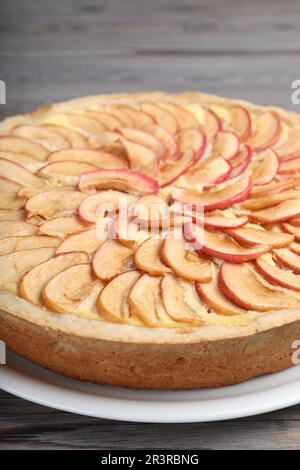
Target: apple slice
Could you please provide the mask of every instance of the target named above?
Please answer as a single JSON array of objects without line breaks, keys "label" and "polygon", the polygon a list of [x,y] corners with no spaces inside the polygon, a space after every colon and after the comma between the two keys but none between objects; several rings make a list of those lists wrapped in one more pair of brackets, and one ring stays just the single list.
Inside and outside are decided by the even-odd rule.
[{"label": "apple slice", "polygon": [[252,171],[252,181],[254,185],[262,185],[269,184],[276,176],[279,170],[279,160],[277,154],[271,149],[267,149],[259,155],[260,160],[256,163]]},{"label": "apple slice", "polygon": [[178,124],[176,119],[173,114],[168,111],[156,103],[146,101],[140,104],[142,110],[149,115],[152,116],[156,123],[167,131],[171,134],[175,134],[178,130]]},{"label": "apple slice", "polygon": [[233,238],[224,236],[225,235],[212,232],[203,229],[203,234],[201,230],[197,230],[196,226],[193,223],[189,222],[185,224],[185,235],[188,241],[195,244],[195,246],[200,252],[235,263],[241,263],[255,259],[270,250],[271,247],[265,244],[261,244],[248,248],[238,245]]},{"label": "apple slice", "polygon": [[149,229],[161,227],[164,223],[169,224],[170,222],[170,209],[168,205],[165,200],[161,197],[155,194],[152,194],[141,197],[132,208],[131,212],[133,217],[144,226],[148,227]]},{"label": "apple slice", "polygon": [[289,248],[285,248],[274,250],[273,253],[275,258],[278,263],[291,270],[296,274],[300,274],[300,256],[299,256],[292,251],[291,252],[290,246]]},{"label": "apple slice", "polygon": [[109,148],[114,148],[114,146],[118,146],[118,149],[122,149],[124,154],[125,153],[122,146],[121,147],[120,138],[120,134],[114,131],[103,131],[103,132],[90,136],[88,140],[88,144],[91,149],[95,149],[97,150],[101,149],[102,151],[114,153],[110,151],[112,150],[106,150]]},{"label": "apple slice", "polygon": [[10,192],[1,192],[0,195],[0,207],[1,209],[16,210],[21,209],[24,207],[25,203],[25,199],[17,197],[14,193]]},{"label": "apple slice", "polygon": [[215,275],[209,283],[204,283],[196,282],[195,287],[198,294],[203,303],[209,308],[207,309],[214,311],[219,314],[226,315],[237,315],[245,313],[247,311],[239,307],[233,303],[226,297],[223,294],[218,287],[218,277]]},{"label": "apple slice", "polygon": [[[49,186],[47,187],[40,188],[20,187],[20,188],[17,193],[18,197],[24,197],[28,199],[32,198],[46,191],[52,191]],[[53,190],[54,191],[58,191],[62,192],[69,191],[76,191],[77,189],[78,188],[74,185],[64,185],[60,186],[56,186]]]},{"label": "apple slice", "polygon": [[7,284],[18,283],[23,275],[29,270],[35,266],[53,257],[55,248],[49,247],[43,247],[41,248],[27,249],[9,253],[2,256],[0,256],[0,285],[4,286]]},{"label": "apple slice", "polygon": [[0,223],[0,239],[3,238],[15,236],[26,236],[35,234],[37,230],[37,227],[25,221],[17,221],[5,220],[1,220]]},{"label": "apple slice", "polygon": [[294,127],[288,127],[287,138],[280,146],[275,149],[279,157],[281,162],[285,162],[300,157],[300,145],[299,141],[300,137],[300,128],[298,127],[292,128]]},{"label": "apple slice", "polygon": [[98,170],[81,175],[79,183],[79,188],[82,190],[97,189],[113,189],[139,195],[140,194],[144,194],[157,192],[159,188],[157,181],[147,176],[140,173],[127,170]]},{"label": "apple slice", "polygon": [[256,131],[247,141],[247,143],[255,152],[259,152],[271,147],[275,145],[278,141],[280,137],[282,129],[281,120],[279,116],[273,111],[270,111],[262,113],[255,118],[255,125],[254,127]]},{"label": "apple slice", "polygon": [[139,144],[130,141],[126,139],[122,138],[122,144],[126,150],[127,157],[131,170],[136,171],[148,176],[158,179],[158,171],[159,155],[151,149]]},{"label": "apple slice", "polygon": [[154,123],[154,121],[153,117],[149,114],[143,111],[137,109],[130,106],[124,105],[120,105],[116,107],[116,109],[121,111],[130,118],[131,122],[132,121],[134,126],[130,125],[124,127],[131,127],[142,128],[146,125],[149,124]]},{"label": "apple slice", "polygon": [[60,239],[60,244],[56,250],[56,254],[59,254],[69,252],[80,251],[88,253],[90,255],[94,253],[106,240],[99,237],[97,234],[96,228],[91,228],[93,229],[83,231],[70,236],[62,241]]},{"label": "apple slice", "polygon": [[4,151],[0,151],[0,158],[3,158],[12,162],[20,165],[30,170],[34,170],[39,169],[42,165],[42,163],[36,159],[28,155],[20,153],[10,152]]},{"label": "apple slice", "polygon": [[159,238],[152,237],[140,244],[136,251],[134,255],[134,260],[135,264],[138,269],[146,272],[153,276],[159,276],[169,272],[171,272],[170,268],[164,264],[161,260],[160,255],[162,247],[163,240]]},{"label": "apple slice", "polygon": [[252,128],[251,116],[249,112],[245,107],[237,105],[229,108],[230,118],[230,123],[229,125],[231,130],[238,136],[241,141],[246,141],[250,137]]},{"label": "apple slice", "polygon": [[97,166],[82,162],[64,161],[57,161],[59,162],[50,163],[42,168],[39,172],[41,176],[48,179],[52,179],[59,178],[63,176],[71,177],[77,181],[81,174],[92,171],[96,170]]},{"label": "apple slice", "polygon": [[294,242],[289,245],[289,250],[290,250],[294,253],[298,255],[300,255],[300,243]]},{"label": "apple slice", "polygon": [[0,173],[2,177],[9,179],[20,185],[32,187],[37,188],[41,188],[45,186],[45,182],[40,178],[29,171],[20,165],[1,158],[0,159]]},{"label": "apple slice", "polygon": [[255,228],[252,226],[248,227],[246,226],[241,228],[233,229],[227,229],[226,232],[235,239],[239,242],[244,243],[250,245],[256,245],[261,244],[270,245],[274,248],[280,248],[288,246],[289,244],[293,242],[293,236],[286,233],[271,231],[273,230],[265,230],[258,226]]},{"label": "apple slice", "polygon": [[[144,130],[128,128],[121,128],[119,131],[125,139],[142,146],[150,149],[157,155],[159,159],[164,157],[165,152],[166,154],[166,149],[162,143],[162,142],[152,135],[144,131]],[[151,127],[154,124],[150,124]]]},{"label": "apple slice", "polygon": [[39,234],[64,238],[68,235],[76,233],[87,230],[88,226],[79,220],[79,218],[75,216],[71,216],[67,217],[60,217],[46,222],[42,224],[39,228]]},{"label": "apple slice", "polygon": [[46,148],[39,144],[29,139],[16,136],[8,135],[9,136],[0,136],[0,151],[4,151],[20,153],[25,154],[34,158],[37,160],[42,161],[46,160],[47,156],[48,156],[49,152]]},{"label": "apple slice", "polygon": [[251,148],[247,145],[244,144],[240,146],[240,150],[236,157],[232,158],[230,161],[231,168],[230,178],[232,178],[236,177],[240,175],[246,170],[250,163],[252,158],[252,152]]},{"label": "apple slice", "polygon": [[216,113],[212,110],[208,108],[204,109],[204,122],[199,124],[199,126],[205,134],[207,138],[208,142],[212,142],[215,138],[218,133],[218,132],[222,130],[222,123],[220,119]]},{"label": "apple slice", "polygon": [[228,263],[224,263],[221,267],[219,275],[219,280],[218,284],[220,289],[227,298],[237,305],[246,309],[264,312],[275,310],[283,310],[295,308],[299,308],[300,303],[298,299],[294,297],[288,292],[284,291],[267,284],[255,271],[253,267],[247,263],[240,265]]},{"label": "apple slice", "polygon": [[44,288],[53,277],[71,266],[88,262],[88,257],[86,253],[80,252],[73,252],[71,253],[63,254],[43,262],[34,267],[23,276],[19,285],[19,295],[33,304],[41,304],[41,295]]},{"label": "apple slice", "polygon": [[122,244],[130,248],[136,248],[143,242],[149,238],[151,234],[147,229],[142,228],[141,224],[128,220],[128,216],[127,212],[120,212],[113,217],[111,228],[111,238],[114,238]]},{"label": "apple slice", "polygon": [[45,248],[50,247],[56,248],[60,243],[59,238],[43,236],[35,235],[29,236],[16,236],[5,238],[1,240],[0,249],[0,256],[13,252],[27,249],[31,249],[45,247]]},{"label": "apple slice", "polygon": [[161,168],[160,173],[160,183],[162,187],[166,186],[174,182],[192,166],[195,162],[195,155],[193,150],[187,149],[183,154],[179,160],[175,161],[168,162]]},{"label": "apple slice", "polygon": [[252,190],[250,197],[251,199],[255,198],[270,197],[276,194],[292,189],[297,188],[297,186],[300,186],[300,178],[296,178],[292,180],[281,181],[283,180],[275,181],[273,180],[269,185],[253,187]]},{"label": "apple slice", "polygon": [[255,261],[255,265],[257,269],[267,280],[280,286],[295,290],[300,291],[300,276],[298,276],[289,271],[282,269],[272,261],[272,256],[270,255],[267,257],[261,257]]},{"label": "apple slice", "polygon": [[244,225],[248,222],[248,216],[231,217],[217,216],[208,216],[206,214],[203,220],[204,227],[209,228],[220,228],[225,229],[236,228],[240,227]]},{"label": "apple slice", "polygon": [[124,271],[130,269],[130,266],[132,266],[132,260],[133,250],[121,244],[114,240],[109,240],[102,244],[99,248],[94,255],[92,263],[94,271],[97,277],[104,281],[107,281]]},{"label": "apple slice", "polygon": [[219,131],[217,135],[214,143],[212,152],[215,157],[221,157],[227,160],[231,160],[238,155],[240,148],[240,141],[237,135],[232,132],[228,131]]},{"label": "apple slice", "polygon": [[0,176],[0,192],[5,192],[5,193],[9,192],[13,193],[17,193],[21,187],[19,184],[14,181],[11,180]]},{"label": "apple slice", "polygon": [[33,215],[39,215],[45,219],[51,219],[55,217],[69,216],[77,213],[78,207],[82,200],[86,198],[86,194],[79,191],[68,191],[50,190],[38,194],[29,199],[26,204],[26,209],[29,213],[29,217]]},{"label": "apple slice", "polygon": [[189,129],[185,129],[178,134],[177,135],[177,140],[179,148],[180,153],[182,154],[191,148],[194,152],[194,158],[196,163],[203,155],[206,147],[206,136],[200,129],[190,128]]},{"label": "apple slice", "polygon": [[176,275],[184,279],[192,281],[209,282],[212,277],[212,262],[199,256],[195,251],[186,249],[184,240],[180,239],[168,238],[163,241],[161,252],[161,256],[164,263],[172,269]]},{"label": "apple slice", "polygon": [[125,323],[128,321],[130,314],[127,301],[130,291],[141,275],[138,271],[132,270],[118,275],[107,284],[101,292],[98,298],[97,304],[99,315],[110,321],[113,321],[121,323]]},{"label": "apple slice", "polygon": [[99,282],[95,281],[89,263],[85,263],[83,264],[76,264],[67,268],[56,275],[44,286],[41,295],[43,305],[47,308],[58,313],[68,313],[75,312],[96,287]]},{"label": "apple slice", "polygon": [[279,170],[279,174],[281,175],[288,176],[293,176],[297,177],[300,176],[300,158],[295,158],[295,159],[283,162],[280,166]]},{"label": "apple slice", "polygon": [[210,160],[205,160],[204,162],[192,167],[180,178],[179,183],[180,187],[192,188],[198,185],[202,185],[205,187],[213,186],[213,185],[221,183],[225,181],[231,173],[232,168],[230,164],[222,157],[218,157]]},{"label": "apple slice", "polygon": [[106,130],[106,127],[102,124],[95,117],[84,114],[74,113],[69,113],[65,115],[65,116],[70,127],[73,128],[84,135],[84,136],[88,137],[92,135],[100,133]]},{"label": "apple slice", "polygon": [[66,127],[54,124],[42,124],[44,125],[41,125],[47,129],[54,131],[58,134],[60,135],[68,141],[71,147],[74,148],[82,149],[86,147],[87,147],[87,141],[85,137],[81,134],[74,130]]},{"label": "apple slice", "polygon": [[173,189],[172,196],[173,199],[185,204],[190,204],[203,206],[204,210],[224,209],[235,203],[244,201],[247,198],[251,191],[251,181],[249,177],[244,177],[246,178],[236,180],[234,184],[233,179],[228,183],[224,184],[220,187],[217,186],[214,190],[209,190],[202,192],[188,190],[177,188]]},{"label": "apple slice", "polygon": [[159,299],[160,277],[154,277],[144,273],[135,283],[129,293],[128,300],[130,315],[135,316],[148,326],[155,327],[159,325],[159,321],[157,313],[157,306]]},{"label": "apple slice", "polygon": [[12,134],[19,137],[27,138],[41,145],[51,152],[61,149],[66,149],[70,147],[69,142],[61,135],[53,130],[48,129],[42,126],[34,125],[24,124],[13,128]]},{"label": "apple slice", "polygon": [[296,241],[300,242],[300,227],[298,227],[294,226],[289,223],[282,223],[281,226],[282,229],[286,232],[292,235],[294,235]]},{"label": "apple slice", "polygon": [[163,127],[159,125],[155,124],[148,124],[142,130],[153,136],[161,142],[165,149],[165,153],[160,159],[160,161],[169,160],[177,160],[180,156],[179,148],[176,140],[173,135],[169,132]]},{"label": "apple slice", "polygon": [[110,169],[114,169],[123,168],[127,166],[126,162],[122,158],[112,154],[98,150],[88,149],[68,149],[66,150],[59,151],[51,154],[48,159],[49,162],[59,162],[64,161],[81,162],[93,165],[99,168]]},{"label": "apple slice", "polygon": [[280,203],[292,199],[300,199],[300,190],[291,190],[282,192],[272,195],[264,197],[258,198],[249,199],[242,203],[241,206],[243,209],[250,210],[257,210],[270,207],[275,206]]},{"label": "apple slice", "polygon": [[124,192],[113,190],[104,190],[86,197],[82,201],[79,207],[79,216],[86,222],[93,223],[97,221],[100,217],[104,217],[108,214],[113,213],[122,209],[128,211],[131,206],[138,201],[136,197],[132,195],[123,193]]},{"label": "apple slice", "polygon": [[249,214],[249,217],[261,223],[274,223],[283,222],[299,215],[300,215],[300,204],[298,199],[292,199],[279,203],[278,205],[274,206],[264,209],[253,211]]},{"label": "apple slice", "polygon": [[99,121],[106,129],[110,131],[114,131],[123,127],[121,120],[112,114],[102,110],[87,110],[86,113],[90,115]]},{"label": "apple slice", "polygon": [[300,227],[300,217],[297,217],[290,219],[288,222],[292,225],[296,227]]},{"label": "apple slice", "polygon": [[185,281],[181,281],[177,279],[171,274],[168,274],[162,278],[161,283],[161,296],[164,307],[169,316],[175,321],[181,322],[190,323],[194,325],[199,325],[203,324],[203,320],[199,317],[194,309],[192,309],[185,299]]},{"label": "apple slice", "polygon": [[[24,221],[26,216],[25,212],[22,210],[14,210],[0,209],[0,220],[9,220]],[[0,196],[1,198],[1,193]]]},{"label": "apple slice", "polygon": [[180,105],[172,103],[167,102],[163,102],[159,104],[174,116],[178,124],[179,128],[179,130],[183,130],[191,128],[197,128],[199,127],[199,123],[197,119],[193,113],[187,109]]}]

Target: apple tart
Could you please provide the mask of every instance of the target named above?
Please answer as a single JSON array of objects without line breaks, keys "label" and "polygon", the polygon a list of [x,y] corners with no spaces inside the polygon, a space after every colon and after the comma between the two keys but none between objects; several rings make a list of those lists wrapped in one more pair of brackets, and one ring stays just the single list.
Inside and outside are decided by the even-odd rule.
[{"label": "apple tart", "polygon": [[300,116],[276,107],[261,107],[246,102],[189,92],[177,95],[155,92],[91,96],[51,105],[28,114],[7,118],[0,125],[0,337],[11,350],[39,365],[70,377],[97,383],[137,388],[186,389],[227,385],[292,366],[293,343],[300,338]]}]

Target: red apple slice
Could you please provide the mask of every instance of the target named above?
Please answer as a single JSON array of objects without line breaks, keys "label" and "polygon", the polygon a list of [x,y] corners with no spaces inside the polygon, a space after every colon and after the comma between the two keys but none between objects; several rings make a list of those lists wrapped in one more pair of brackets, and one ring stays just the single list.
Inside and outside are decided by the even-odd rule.
[{"label": "red apple slice", "polygon": [[136,171],[156,179],[158,178],[159,170],[158,172],[159,155],[151,149],[139,144],[130,141],[126,139],[122,138],[122,144],[126,150],[127,157],[131,170]]},{"label": "red apple slice", "polygon": [[80,251],[88,253],[89,255],[94,253],[107,239],[102,239],[97,235],[97,231],[94,227],[93,229],[83,231],[70,236],[61,242],[59,246],[56,251],[56,254],[60,254],[62,253]]},{"label": "red apple slice", "polygon": [[217,135],[215,141],[213,145],[213,155],[216,157],[221,157],[227,160],[231,160],[238,155],[240,147],[240,141],[237,135],[232,132],[228,131],[220,131]]},{"label": "red apple slice", "polygon": [[[199,317],[197,313],[186,301],[186,292],[188,292],[186,288],[187,282],[179,280],[171,274],[168,274],[162,278],[161,283],[161,298],[165,309],[168,315],[175,321],[180,322],[189,323],[193,325],[199,325],[203,324],[203,320]],[[198,300],[195,295],[195,300],[197,303]],[[199,301],[199,308],[201,305]]]},{"label": "red apple slice", "polygon": [[14,181],[11,180],[0,176],[0,192],[6,192],[17,193],[21,187],[19,184]]},{"label": "red apple slice", "polygon": [[274,112],[270,111],[261,114],[255,118],[255,133],[247,140],[247,144],[256,152],[262,151],[275,145],[279,139],[282,130],[281,121],[280,117]]},{"label": "red apple slice", "polygon": [[0,256],[0,286],[13,283],[18,283],[23,275],[32,268],[37,265],[53,257],[55,249],[51,247],[45,247],[41,248],[27,249],[5,254],[7,255]]},{"label": "red apple slice", "polygon": [[120,107],[112,106],[106,105],[108,106],[104,106],[98,107],[99,111],[103,111],[110,114],[116,118],[122,123],[122,127],[134,127],[134,121],[129,117],[128,113],[127,113],[120,109]]},{"label": "red apple slice", "polygon": [[280,248],[288,246],[289,244],[293,242],[293,236],[286,233],[271,231],[273,230],[263,230],[259,225],[256,229],[253,226],[249,227],[245,226],[240,228],[234,229],[227,229],[226,232],[235,239],[239,242],[244,243],[250,245],[256,245],[261,244],[270,245],[274,248]]},{"label": "red apple slice", "polygon": [[254,198],[269,197],[282,192],[285,191],[295,188],[300,185],[300,179],[298,178],[294,178],[296,179],[285,181],[273,181],[268,185],[257,187],[253,187],[252,190],[250,197],[252,199]]},{"label": "red apple slice", "polygon": [[122,272],[128,270],[132,265],[132,260],[133,250],[121,244],[114,240],[108,240],[98,249],[94,255],[92,263],[94,271],[97,277],[103,281],[107,281],[111,279]]},{"label": "red apple slice", "polygon": [[300,199],[300,190],[291,190],[282,192],[272,195],[264,197],[258,198],[249,199],[240,205],[242,208],[248,210],[257,210],[274,206],[284,201],[292,199]]},{"label": "red apple slice", "polygon": [[87,141],[85,137],[81,134],[74,130],[63,126],[52,124],[43,124],[42,126],[57,133],[67,140],[72,148],[77,148],[82,149],[86,147],[87,147]]},{"label": "red apple slice", "polygon": [[26,236],[35,234],[37,231],[37,227],[34,225],[25,221],[17,221],[5,220],[1,220],[0,223],[0,239],[8,237],[17,236]]},{"label": "red apple slice", "polygon": [[287,138],[283,144],[276,148],[276,151],[279,157],[281,162],[285,162],[300,157],[300,127],[293,128],[289,127]]},{"label": "red apple slice", "polygon": [[296,158],[292,160],[291,160],[281,163],[279,170],[279,174],[281,175],[294,176],[300,176],[300,158]]},{"label": "red apple slice", "polygon": [[219,314],[226,315],[237,315],[245,313],[247,311],[239,307],[233,303],[225,297],[218,287],[218,277],[214,276],[212,280],[208,283],[204,283],[196,282],[195,284],[196,290],[199,296],[202,301],[210,310],[214,311]]},{"label": "red apple slice", "polygon": [[300,243],[294,242],[289,245],[289,249],[294,253],[298,255],[300,255]]},{"label": "red apple slice", "polygon": [[140,173],[122,169],[120,170],[98,170],[81,175],[79,183],[79,188],[82,190],[97,189],[113,189],[139,195],[140,194],[144,194],[157,192],[159,189],[159,185],[156,180]]},{"label": "red apple slice", "polygon": [[28,236],[15,236],[1,239],[0,252],[0,256],[17,251],[38,248],[55,248],[61,243],[59,238],[43,236],[35,235],[30,235]]},{"label": "red apple slice", "polygon": [[81,201],[86,198],[85,194],[79,191],[65,191],[52,190],[48,191],[42,192],[29,199],[26,204],[26,209],[29,213],[29,216],[38,215],[46,219],[51,219],[55,217],[69,216],[75,214]]},{"label": "red apple slice", "polygon": [[58,313],[69,313],[78,311],[86,299],[96,288],[100,289],[101,284],[94,279],[89,262],[81,264],[76,264],[67,268],[59,273],[50,280],[44,288],[41,295],[43,305],[47,308]]},{"label": "red apple slice", "polygon": [[236,228],[240,227],[244,225],[248,222],[248,216],[233,217],[215,216],[208,216],[206,214],[203,220],[204,227],[209,228],[220,228],[225,229]]},{"label": "red apple slice", "polygon": [[0,159],[0,173],[2,177],[9,179],[20,185],[25,186],[36,188],[41,188],[45,186],[45,182],[40,178],[18,164],[9,161],[4,159]]},{"label": "red apple slice", "polygon": [[189,149],[190,150],[185,151],[179,160],[175,161],[168,162],[161,168],[160,173],[160,185],[163,187],[169,185],[175,181],[183,174],[195,163],[193,150]]},{"label": "red apple slice", "polygon": [[230,127],[235,134],[239,137],[241,141],[246,141],[250,137],[251,133],[252,124],[251,120],[251,116],[248,110],[244,107],[239,105],[229,108],[230,118]]},{"label": "red apple slice", "polygon": [[239,265],[228,263],[224,263],[220,269],[219,280],[219,288],[227,298],[237,305],[246,309],[264,312],[275,310],[284,310],[294,308],[299,308],[299,300],[283,290],[280,292],[271,285],[267,286],[266,282],[257,274],[252,266],[247,263]]},{"label": "red apple slice", "polygon": [[119,129],[123,126],[121,120],[119,119],[115,116],[105,111],[89,110],[85,111],[90,115],[96,119],[108,130],[113,131]]},{"label": "red apple slice", "polygon": [[192,128],[197,128],[199,127],[199,123],[197,119],[194,114],[180,105],[172,103],[163,102],[159,104],[174,116],[177,122],[178,122],[179,130],[182,130]]},{"label": "red apple slice", "polygon": [[48,129],[42,126],[34,125],[27,125],[25,124],[15,127],[12,132],[13,134],[19,137],[27,138],[41,145],[51,152],[61,149],[66,149],[70,147],[69,142],[61,135],[53,130]]},{"label": "red apple slice", "polygon": [[127,125],[124,127],[131,127],[142,128],[146,125],[151,123],[155,123],[153,117],[149,114],[145,112],[129,106],[125,105],[119,105],[116,109],[121,111],[128,116],[133,123],[134,125]]},{"label": "red apple slice", "polygon": [[249,165],[251,161],[252,156],[252,152],[251,148],[247,145],[243,144],[240,148],[240,150],[236,157],[230,160],[231,169],[230,178],[232,178],[236,177],[240,175],[246,170]]},{"label": "red apple slice", "polygon": [[37,143],[26,138],[15,136],[10,136],[0,136],[0,150],[3,151],[13,152],[25,154],[34,158],[40,161],[44,161],[47,157],[49,153],[47,149],[41,145]]},{"label": "red apple slice", "polygon": [[87,230],[88,226],[80,221],[78,217],[74,216],[67,217],[60,217],[46,222],[42,224],[39,228],[39,234],[64,238],[68,235],[76,233]]},{"label": "red apple slice", "polygon": [[199,256],[195,251],[186,249],[184,240],[180,239],[168,238],[163,241],[161,252],[161,256],[164,263],[172,269],[177,276],[187,280],[205,282],[209,282],[212,277],[212,262]]},{"label": "red apple slice", "polygon": [[294,226],[289,223],[282,223],[281,226],[282,229],[286,232],[292,235],[294,235],[296,241],[300,242],[300,227],[298,227]]},{"label": "red apple slice", "polygon": [[252,171],[252,181],[254,185],[262,185],[269,184],[276,176],[278,172],[279,168],[279,160],[277,154],[271,149],[267,149],[259,155],[260,160],[256,163]]},{"label": "red apple slice", "polygon": [[188,171],[180,178],[180,187],[188,187],[192,185],[199,185],[203,184],[204,187],[208,187],[217,184],[219,184],[225,181],[231,173],[231,166],[223,157],[219,157],[214,159],[205,161],[196,166],[194,166]]},{"label": "red apple slice", "polygon": [[244,201],[250,193],[252,187],[250,178],[247,177],[236,181],[234,184],[232,179],[229,184],[222,185],[221,188],[216,187],[214,190],[209,190],[202,192],[190,191],[178,188],[175,188],[172,193],[173,199],[183,203],[203,206],[204,210],[224,209],[235,203]]},{"label": "red apple slice", "polygon": [[57,162],[50,163],[42,168],[39,172],[40,175],[47,179],[54,179],[58,177],[63,176],[74,177],[74,183],[80,175],[90,171],[94,171],[97,167],[93,165],[86,163],[81,162],[65,161],[59,161]]},{"label": "red apple slice", "polygon": [[135,196],[123,193],[123,192],[112,190],[104,190],[89,196],[84,199],[81,203],[79,207],[79,215],[85,222],[94,223],[100,218],[120,210],[129,210],[130,206],[135,203],[137,199]]},{"label": "red apple slice", "polygon": [[204,122],[203,124],[201,123],[198,125],[206,135],[208,142],[211,142],[222,129],[222,123],[220,119],[215,112],[210,109],[206,108],[205,110],[204,108]]},{"label": "red apple slice", "polygon": [[[164,157],[165,152],[166,154],[166,149],[159,139],[148,133],[143,130],[138,129],[126,128],[121,128],[119,131],[126,139],[132,142],[140,145],[144,147],[148,148],[158,155],[159,159]],[[152,125],[154,124],[150,124],[150,126]]]},{"label": "red apple slice", "polygon": [[170,223],[171,214],[170,209],[168,205],[164,199],[157,195],[151,194],[143,197],[139,199],[137,203],[133,207],[131,213],[134,218],[145,227],[150,228],[148,229],[161,227],[165,224],[163,222]]},{"label": "red apple slice", "polygon": [[287,268],[291,270],[296,274],[300,274],[300,256],[299,256],[292,251],[291,252],[290,246],[289,248],[285,248],[274,250],[273,253],[277,262]]},{"label": "red apple slice", "polygon": [[163,240],[159,238],[153,237],[140,244],[136,251],[134,255],[134,259],[137,269],[144,271],[153,276],[159,276],[169,272],[171,272],[170,268],[163,263],[160,256],[162,247]]},{"label": "red apple slice", "polygon": [[160,300],[159,297],[160,277],[154,277],[144,273],[135,283],[129,293],[128,302],[130,314],[138,318],[148,326],[155,327],[159,325],[159,321],[157,313],[157,305]]},{"label": "red apple slice", "polygon": [[187,150],[192,149],[194,152],[194,158],[195,164],[203,156],[206,146],[206,137],[204,133],[198,129],[191,128],[182,130],[177,136],[177,140],[179,148],[181,154],[184,154]]},{"label": "red apple slice", "polygon": [[280,286],[295,290],[300,291],[300,276],[298,276],[289,271],[282,269],[277,265],[272,262],[272,256],[268,257],[261,257],[255,261],[255,265],[257,269],[267,280]]},{"label": "red apple slice", "polygon": [[25,204],[25,198],[21,198],[17,196],[14,193],[10,192],[1,192],[0,197],[0,208],[3,209],[17,210],[23,208]]},{"label": "red apple slice", "polygon": [[175,134],[178,130],[178,124],[176,119],[173,114],[168,111],[160,106],[156,103],[148,102],[141,102],[141,109],[149,115],[153,117],[157,124],[163,128],[171,134]]},{"label": "red apple slice", "polygon": [[264,209],[253,211],[249,214],[248,214],[250,218],[255,220],[261,223],[274,223],[283,222],[299,215],[300,215],[300,204],[298,199],[292,199],[279,203],[278,205],[274,206]]},{"label": "red apple slice", "polygon": [[110,281],[101,292],[98,298],[97,305],[99,314],[110,321],[113,321],[121,323],[125,323],[128,321],[130,314],[127,301],[130,291],[141,275],[138,271],[132,270],[120,274]]},{"label": "red apple slice", "polygon": [[169,132],[163,127],[159,125],[155,124],[149,124],[144,127],[143,130],[153,136],[161,142],[165,149],[165,154],[161,157],[160,161],[169,160],[177,160],[180,156],[179,148],[176,140],[173,135]]},{"label": "red apple slice", "polygon": [[90,164],[99,168],[108,169],[116,169],[123,168],[127,166],[126,162],[122,158],[112,154],[98,150],[88,149],[70,149],[66,150],[55,152],[50,155],[48,159],[49,162],[57,162],[64,161],[81,162],[85,163]]},{"label": "red apple slice", "polygon": [[195,244],[195,246],[200,252],[235,263],[241,263],[255,259],[270,250],[271,247],[265,244],[258,245],[248,248],[238,245],[233,238],[224,236],[225,235],[207,231],[204,229],[198,230],[194,224],[190,222],[187,222],[184,227],[187,240]]},{"label": "red apple slice", "polygon": [[96,134],[100,133],[106,130],[106,127],[102,124],[96,119],[92,116],[87,115],[85,114],[69,113],[64,116],[67,118],[68,124],[71,128],[73,128],[87,137]]},{"label": "red apple slice", "polygon": [[71,253],[63,254],[49,260],[43,262],[34,267],[22,277],[19,287],[19,295],[33,304],[41,304],[41,295],[43,290],[51,279],[52,279],[58,274],[71,266],[89,262],[88,261],[88,257],[86,253],[75,252]]},{"label": "red apple slice", "polygon": [[289,220],[289,223],[294,226],[296,227],[300,227],[300,217],[295,217],[297,218],[293,218]]}]

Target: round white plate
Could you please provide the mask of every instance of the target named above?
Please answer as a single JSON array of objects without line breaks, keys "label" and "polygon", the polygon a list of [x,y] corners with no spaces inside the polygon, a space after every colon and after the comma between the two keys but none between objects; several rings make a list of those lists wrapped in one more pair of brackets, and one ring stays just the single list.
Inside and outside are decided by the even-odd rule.
[{"label": "round white plate", "polygon": [[283,408],[300,402],[300,370],[299,365],[285,371],[254,379],[237,385],[213,389],[207,389],[188,391],[142,391],[97,385],[69,379],[37,366],[9,352],[6,365],[0,365],[0,388],[22,398],[51,407],[79,414],[109,419],[134,421],[139,422],[174,423],[210,421],[214,421],[249,416]]}]

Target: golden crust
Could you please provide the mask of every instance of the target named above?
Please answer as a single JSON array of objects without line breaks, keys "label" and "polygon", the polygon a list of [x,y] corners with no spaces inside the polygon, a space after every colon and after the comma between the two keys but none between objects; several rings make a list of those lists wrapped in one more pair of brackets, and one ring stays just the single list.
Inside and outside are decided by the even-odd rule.
[{"label": "golden crust", "polygon": [[[10,349],[30,360],[49,369],[71,377],[98,383],[139,388],[183,389],[218,386],[237,383],[252,377],[284,369],[291,366],[291,346],[294,340],[299,338],[300,330],[300,312],[296,310],[282,311],[254,317],[250,321],[224,326],[212,326],[169,328],[151,328],[139,326],[114,324],[109,322],[85,319],[71,315],[58,315],[36,306],[8,292],[0,291],[0,337]],[[206,94],[190,92],[175,95],[159,92],[147,93],[100,95],[86,97],[49,105],[32,113],[7,118],[0,125],[0,134],[6,134],[14,127],[23,123],[36,123],[44,116],[100,104],[136,102],[146,99],[159,102],[170,99],[179,103],[195,102],[207,105],[242,105],[253,112],[259,112],[268,110],[275,111],[289,124],[295,126],[300,125],[300,116],[276,107],[267,107],[257,106],[244,101],[228,99]]]}]

